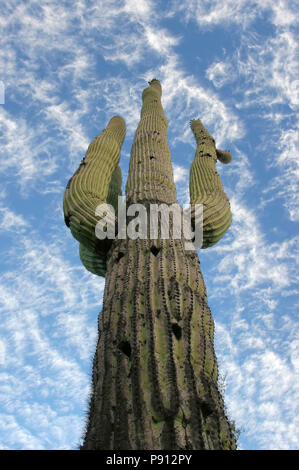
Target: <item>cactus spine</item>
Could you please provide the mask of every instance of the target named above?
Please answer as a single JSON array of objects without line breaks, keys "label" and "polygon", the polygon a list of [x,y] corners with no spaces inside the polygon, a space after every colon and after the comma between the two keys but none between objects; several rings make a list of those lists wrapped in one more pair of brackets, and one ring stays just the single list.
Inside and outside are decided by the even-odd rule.
[{"label": "cactus spine", "polygon": [[[207,302],[206,290],[200,268],[200,263],[196,251],[185,251],[184,238],[152,239],[148,236],[144,239],[116,238],[107,254],[107,270],[102,312],[99,316],[98,339],[93,365],[92,380],[92,391],[87,425],[82,449],[114,450],[129,449],[235,449],[236,443],[230,424],[225,414],[223,400],[218,389],[218,369],[213,344],[214,324]],[[126,192],[126,204],[141,203],[148,209],[151,203],[170,205],[177,202],[167,139],[167,123],[161,103],[161,84],[155,78],[142,93],[143,103],[140,120],[133,143]],[[191,185],[195,201],[200,191],[192,185],[203,184],[194,177]]]}]

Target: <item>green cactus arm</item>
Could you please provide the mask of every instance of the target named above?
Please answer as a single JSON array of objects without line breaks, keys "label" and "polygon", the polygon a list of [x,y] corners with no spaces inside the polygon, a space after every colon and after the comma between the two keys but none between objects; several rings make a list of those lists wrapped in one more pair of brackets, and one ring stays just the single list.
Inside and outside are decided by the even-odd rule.
[{"label": "green cactus arm", "polygon": [[[105,252],[100,253],[98,252],[96,253],[90,250],[84,245],[81,242],[79,245],[79,255],[82,263],[86,269],[90,272],[99,276],[105,277],[106,273],[106,269],[107,255]],[[115,211],[115,215],[117,216],[118,202],[118,196],[122,195],[121,189],[122,181],[122,174],[119,164],[114,171],[112,175],[108,191],[107,199],[106,203],[112,205]]]},{"label": "green cactus arm", "polygon": [[223,150],[216,149],[216,151],[217,159],[223,163],[226,164],[230,163],[232,159],[232,155],[231,155],[230,151],[226,150],[227,151],[221,151]]},{"label": "green cactus arm", "polygon": [[66,225],[70,227],[72,235],[90,251],[102,253],[109,250],[109,244],[106,240],[102,241],[97,239],[95,235],[95,227],[98,221],[95,212],[97,206],[102,203],[107,203],[107,198],[112,175],[119,162],[121,148],[126,132],[126,126],[124,120],[118,116],[114,116],[109,122],[106,128],[93,140],[89,146],[85,156],[76,172],[70,180],[64,194],[63,208]]},{"label": "green cactus arm", "polygon": [[167,132],[168,122],[165,116],[161,101],[162,89],[159,80],[153,79],[143,91],[142,96],[142,106],[140,120],[137,128],[132,146],[128,178],[126,188],[126,195],[128,203],[136,203],[144,201],[157,201],[171,204],[176,202],[176,189],[174,183],[170,151],[167,140]]},{"label": "green cactus arm", "polygon": [[217,158],[224,163],[228,163],[232,155],[228,152],[223,152],[215,148],[215,141],[203,125],[200,120],[192,120],[190,124],[197,144],[196,154],[190,169],[190,178],[189,183],[190,199],[191,205],[196,204],[203,204],[203,241],[202,248],[207,248],[215,244],[224,236],[230,225],[232,219],[229,200],[224,191],[219,174],[216,169]]},{"label": "green cactus arm", "polygon": [[84,267],[90,272],[99,276],[105,277],[106,273],[106,257],[105,255],[101,256],[92,252],[81,243],[79,245],[79,253],[80,259]]}]

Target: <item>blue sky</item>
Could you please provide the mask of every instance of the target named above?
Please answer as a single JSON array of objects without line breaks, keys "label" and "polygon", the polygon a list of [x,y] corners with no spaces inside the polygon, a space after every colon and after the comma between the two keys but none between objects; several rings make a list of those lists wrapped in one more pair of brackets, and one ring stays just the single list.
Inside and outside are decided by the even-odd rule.
[{"label": "blue sky", "polygon": [[163,88],[162,102],[169,122],[168,134],[179,203],[188,202],[189,169],[195,153],[195,143],[189,127],[189,119],[200,118],[215,139],[218,147],[231,150],[234,159],[230,165],[216,164],[232,206],[233,222],[229,231],[216,246],[199,252],[210,305],[216,325],[215,346],[221,374],[225,379],[227,412],[241,430],[239,449],[298,449],[298,321],[298,252],[299,190],[298,141],[299,69],[296,54],[298,31],[298,4],[292,0],[191,0],[187,2],[154,0],[60,0],[34,1],[2,0],[0,7],[1,44],[0,53],[0,79],[5,92],[5,103],[0,105],[0,258],[0,449],[75,449],[81,441],[90,390],[92,360],[95,349],[97,319],[103,296],[104,280],[87,272],[80,263],[77,244],[63,222],[62,201],[65,185],[82,158],[90,141],[103,129],[113,114],[120,114],[126,121],[127,131],[120,162],[124,182],[127,176],[131,144],[139,118],[142,91],[150,79],[159,77]]}]

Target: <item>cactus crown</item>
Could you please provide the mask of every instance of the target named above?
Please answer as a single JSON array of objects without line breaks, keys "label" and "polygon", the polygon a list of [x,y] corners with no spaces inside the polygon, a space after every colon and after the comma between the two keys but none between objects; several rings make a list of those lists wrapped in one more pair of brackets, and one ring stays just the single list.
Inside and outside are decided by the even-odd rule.
[{"label": "cactus crown", "polygon": [[154,78],[147,83],[150,85],[154,82],[159,82],[160,84],[160,81],[158,79]]},{"label": "cactus crown", "polygon": [[149,97],[153,97],[155,95],[157,99],[160,99],[162,95],[162,88],[159,80],[155,78],[148,82],[149,86],[150,87],[145,88],[142,93],[142,100],[144,103],[145,98]]},{"label": "cactus crown", "polygon": [[[190,121],[190,127],[193,133],[196,140],[197,144],[199,144],[201,139],[204,138],[210,138],[215,145],[215,140],[209,133],[205,128],[202,123],[199,119],[193,119],[191,120]],[[231,162],[232,158],[232,156],[229,150],[223,151],[215,147],[216,149],[216,156],[218,160],[225,164],[227,164]]]}]

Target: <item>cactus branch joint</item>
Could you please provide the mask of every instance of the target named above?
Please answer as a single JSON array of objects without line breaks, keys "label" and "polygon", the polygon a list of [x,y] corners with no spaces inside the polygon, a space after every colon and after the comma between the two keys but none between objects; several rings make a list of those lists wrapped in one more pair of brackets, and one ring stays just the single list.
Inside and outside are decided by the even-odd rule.
[{"label": "cactus branch joint", "polygon": [[63,207],[65,222],[78,242],[80,258],[85,268],[94,274],[106,277],[102,311],[98,321],[98,340],[93,362],[92,389],[82,449],[109,450],[236,449],[235,427],[228,418],[218,382],[218,367],[214,349],[214,324],[208,304],[205,284],[202,276],[196,248],[206,249],[217,243],[227,231],[231,223],[230,203],[224,191],[216,166],[217,161],[227,164],[232,160],[230,152],[217,149],[213,138],[198,119],[189,122],[197,144],[189,180],[190,206],[182,210],[177,201],[167,134],[168,123],[161,103],[162,89],[159,80],[153,79],[143,91],[141,115],[132,146],[129,170],[124,200],[121,193],[122,176],[119,164],[121,149],[126,133],[125,121],[119,116],[112,117],[104,131],[91,142],[80,165],[68,183],[64,195]]}]

